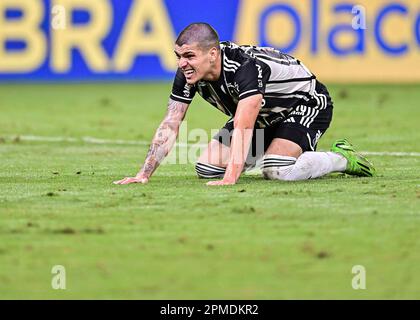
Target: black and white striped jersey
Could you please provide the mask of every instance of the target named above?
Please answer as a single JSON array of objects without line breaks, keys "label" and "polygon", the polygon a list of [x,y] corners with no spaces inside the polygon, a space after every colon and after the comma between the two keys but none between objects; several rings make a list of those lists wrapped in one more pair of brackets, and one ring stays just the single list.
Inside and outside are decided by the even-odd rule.
[{"label": "black and white striped jersey", "polygon": [[263,103],[256,122],[256,127],[262,128],[284,120],[292,110],[302,105],[323,109],[327,107],[327,98],[323,95],[316,92],[316,77],[298,60],[291,56],[268,47],[239,46],[231,42],[221,42],[222,71],[220,78],[216,81],[200,81],[194,85],[188,85],[183,72],[179,69],[176,74],[172,88],[171,99],[190,104],[196,92],[197,92],[208,102],[230,117],[234,116],[239,100],[257,94],[263,94]]}]

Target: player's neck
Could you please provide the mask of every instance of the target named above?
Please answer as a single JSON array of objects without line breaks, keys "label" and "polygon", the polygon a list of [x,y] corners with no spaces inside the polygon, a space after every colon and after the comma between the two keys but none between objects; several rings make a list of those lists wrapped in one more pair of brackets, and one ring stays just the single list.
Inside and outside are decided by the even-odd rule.
[{"label": "player's neck", "polygon": [[207,81],[218,81],[221,75],[221,68],[222,70],[221,63],[221,55],[219,54],[214,64],[212,69],[209,72],[207,77],[206,78]]}]

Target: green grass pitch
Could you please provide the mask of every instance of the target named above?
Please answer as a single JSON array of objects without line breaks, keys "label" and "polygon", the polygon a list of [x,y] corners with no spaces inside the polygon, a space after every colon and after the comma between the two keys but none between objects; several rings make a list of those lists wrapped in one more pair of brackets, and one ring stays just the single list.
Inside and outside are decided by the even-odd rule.
[{"label": "green grass pitch", "polygon": [[[369,156],[378,168],[378,178],[355,178],[337,174],[315,180],[300,182],[265,181],[258,175],[244,175],[236,186],[215,188],[196,178],[193,164],[162,165],[147,185],[115,186],[111,181],[135,174],[147,151],[147,145],[116,144],[114,140],[149,141],[165,112],[170,84],[107,84],[47,85],[0,85],[0,298],[113,299],[332,299],[420,298],[420,206],[419,110],[420,91],[418,85],[329,85],[335,106],[332,126],[319,143],[319,149],[326,150],[336,138],[346,137],[361,150],[379,153]],[[222,126],[226,118],[197,96],[187,115],[188,129],[203,128],[209,131]],[[66,270],[66,290],[54,290],[51,286],[53,265],[63,265]],[[360,264],[366,269],[366,290],[352,289],[352,268]],[[47,138],[72,137],[74,142],[30,141],[24,137],[29,135]],[[103,144],[88,143],[79,139],[86,136],[110,140]],[[413,154],[396,156],[390,152],[404,152]]]}]

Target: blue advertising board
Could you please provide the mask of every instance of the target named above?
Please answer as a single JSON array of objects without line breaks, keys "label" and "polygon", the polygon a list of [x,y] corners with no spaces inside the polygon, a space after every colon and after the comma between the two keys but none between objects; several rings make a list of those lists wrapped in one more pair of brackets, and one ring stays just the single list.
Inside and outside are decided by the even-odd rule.
[{"label": "blue advertising board", "polygon": [[177,35],[184,27],[193,22],[207,22],[217,30],[222,40],[231,40],[241,44],[272,46],[297,57],[324,79],[335,81],[420,81],[420,68],[412,68],[420,63],[420,3],[413,1],[360,0],[355,3],[344,0],[304,0],[298,1],[258,0],[17,0],[0,0],[0,82],[23,81],[105,81],[126,80],[131,81],[171,79],[176,69],[176,58],[173,52],[173,46]]}]

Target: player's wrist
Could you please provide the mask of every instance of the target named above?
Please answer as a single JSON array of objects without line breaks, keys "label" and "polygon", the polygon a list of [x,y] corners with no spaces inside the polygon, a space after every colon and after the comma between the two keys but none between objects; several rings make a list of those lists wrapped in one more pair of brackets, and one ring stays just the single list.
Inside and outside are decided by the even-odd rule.
[{"label": "player's wrist", "polygon": [[147,181],[150,177],[150,175],[148,175],[141,170],[141,171],[138,172],[136,176],[137,179],[147,179]]},{"label": "player's wrist", "polygon": [[230,183],[236,184],[235,183],[237,182],[238,178],[236,178],[236,177],[229,174],[226,175],[226,173],[222,180],[225,182]]}]

